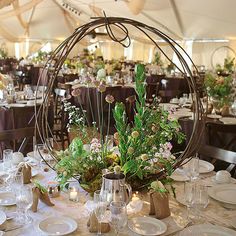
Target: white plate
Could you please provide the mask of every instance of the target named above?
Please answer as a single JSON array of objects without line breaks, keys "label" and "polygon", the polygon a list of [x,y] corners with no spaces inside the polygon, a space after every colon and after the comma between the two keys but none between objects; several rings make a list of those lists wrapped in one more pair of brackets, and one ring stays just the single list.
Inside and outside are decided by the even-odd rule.
[{"label": "white plate", "polygon": [[220,119],[219,120],[225,124],[236,124],[236,118],[228,117],[224,117]]},{"label": "white plate", "polygon": [[221,117],[223,116],[214,114],[211,114],[207,115],[208,118],[217,119],[223,118]]},{"label": "white plate", "polygon": [[194,225],[184,229],[180,234],[180,236],[188,236],[192,235],[207,236],[236,236],[236,232],[233,230],[223,227],[214,225],[206,224],[203,224],[199,225]]},{"label": "white plate", "polygon": [[0,192],[0,206],[11,206],[16,204],[16,199],[14,193],[10,192]]},{"label": "white plate", "polygon": [[189,179],[189,178],[186,174],[185,170],[183,169],[178,169],[180,168],[176,169],[170,177],[175,181],[182,182],[188,181]]},{"label": "white plate", "polygon": [[34,177],[39,174],[39,171],[35,169],[32,169],[31,174],[32,177]]},{"label": "white plate", "polygon": [[[0,225],[1,225],[5,222],[7,218],[5,213],[3,212],[5,211],[0,211]],[[0,235],[1,235],[1,234],[0,233]]]},{"label": "white plate", "polygon": [[[44,159],[47,160],[54,160],[53,157],[50,156],[50,154],[47,154],[43,155]],[[35,160],[34,156],[34,152],[33,151],[28,153],[27,152],[27,157],[31,158],[31,159]]]},{"label": "white plate", "polygon": [[62,217],[50,217],[40,221],[38,226],[40,230],[48,235],[54,235],[58,236],[70,234],[76,230],[78,226],[76,221],[68,217],[60,216]]},{"label": "white plate", "polygon": [[230,222],[231,226],[233,226],[236,230],[236,216],[234,217],[233,217],[230,219],[231,223]]},{"label": "white plate", "polygon": [[154,218],[148,217],[135,217],[128,221],[128,227],[134,232],[141,235],[149,236],[160,235],[166,232],[167,228],[166,224],[161,221]]},{"label": "white plate", "polygon": [[209,196],[216,200],[221,202],[224,203],[231,204],[235,205],[236,203],[236,185],[234,184],[223,184],[219,185],[216,185],[210,188],[209,188],[208,192]]},{"label": "white plate", "polygon": [[[214,165],[212,165],[212,164],[208,162],[203,160],[199,160],[199,172],[200,174],[209,173],[214,170]],[[182,167],[187,168],[189,163],[189,162]],[[189,160],[184,161],[186,162]]]}]

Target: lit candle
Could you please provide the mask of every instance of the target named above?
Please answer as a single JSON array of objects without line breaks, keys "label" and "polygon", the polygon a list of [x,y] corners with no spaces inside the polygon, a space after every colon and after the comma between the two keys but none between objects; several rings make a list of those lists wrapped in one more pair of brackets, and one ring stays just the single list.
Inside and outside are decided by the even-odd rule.
[{"label": "lit candle", "polygon": [[69,200],[74,201],[76,201],[77,203],[78,199],[78,191],[75,187],[71,187],[69,190]]},{"label": "lit candle", "polygon": [[132,200],[133,202],[138,201],[140,200],[138,196],[137,197],[138,193],[139,192],[137,192],[133,194]]}]

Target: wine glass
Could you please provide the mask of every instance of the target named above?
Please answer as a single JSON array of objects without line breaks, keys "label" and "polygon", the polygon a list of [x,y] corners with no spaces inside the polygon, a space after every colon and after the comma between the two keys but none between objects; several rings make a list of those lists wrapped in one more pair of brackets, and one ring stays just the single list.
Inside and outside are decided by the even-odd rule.
[{"label": "wine glass", "polygon": [[25,186],[21,188],[20,188],[16,194],[16,203],[18,210],[18,217],[17,217],[18,222],[23,224],[32,223],[32,219],[28,214],[28,210],[31,206],[33,201],[33,197],[32,190],[30,187]]},{"label": "wine glass", "polygon": [[120,230],[124,228],[126,226],[127,222],[127,214],[126,203],[122,201],[118,201],[118,202],[113,201],[110,203],[111,219],[111,225],[114,227],[116,235],[118,236]]},{"label": "wine glass", "polygon": [[195,189],[194,191],[195,187],[195,184],[192,182],[185,182],[184,187],[184,198],[187,208],[187,219],[189,222],[190,216],[189,218],[190,213],[190,209],[193,205],[194,195]]},{"label": "wine glass", "polygon": [[96,203],[95,210],[95,215],[98,221],[98,230],[97,235],[102,235],[101,228],[101,226],[102,222],[105,217],[106,210],[108,205],[107,197],[105,193],[102,194],[97,192],[96,195],[96,201],[95,199]]}]

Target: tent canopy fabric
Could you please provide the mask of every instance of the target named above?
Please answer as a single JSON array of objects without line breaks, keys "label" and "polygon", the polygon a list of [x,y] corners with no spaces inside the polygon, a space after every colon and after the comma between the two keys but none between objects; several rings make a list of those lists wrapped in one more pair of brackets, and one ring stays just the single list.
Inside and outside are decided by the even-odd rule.
[{"label": "tent canopy fabric", "polygon": [[[236,2],[235,0],[166,0],[18,0],[12,1],[6,0],[1,0],[3,6],[0,10],[0,38],[12,41],[20,41],[26,38],[33,40],[60,40],[65,38],[71,34],[75,28],[82,24],[89,22],[91,17],[102,16],[104,10],[107,16],[113,16],[131,18],[155,27],[161,30],[175,39],[190,39],[194,40],[213,39],[236,39],[236,20],[235,16]],[[145,36],[141,36],[139,32],[131,29],[130,33],[135,36],[145,40]],[[4,1],[6,3],[4,8]]]}]

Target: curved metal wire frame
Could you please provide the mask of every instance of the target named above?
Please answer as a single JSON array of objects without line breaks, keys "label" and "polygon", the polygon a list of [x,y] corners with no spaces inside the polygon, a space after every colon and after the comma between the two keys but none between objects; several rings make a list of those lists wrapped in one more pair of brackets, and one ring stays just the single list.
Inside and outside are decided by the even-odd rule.
[{"label": "curved metal wire frame", "polygon": [[[169,62],[173,63],[178,70],[182,73],[187,82],[192,95],[194,115],[194,121],[192,134],[190,140],[182,154],[178,158],[174,166],[175,169],[180,166],[185,159],[191,157],[198,149],[204,127],[205,117],[203,113],[203,108],[200,99],[195,80],[189,67],[184,57],[187,57],[191,63],[193,68],[198,71],[192,60],[183,48],[176,42],[168,36],[159,30],[155,28],[134,20],[125,18],[109,17],[98,17],[93,21],[77,28],[74,33],[70,36],[56,48],[47,62],[44,69],[47,70],[47,68],[56,58],[57,60],[54,65],[54,69],[52,73],[48,73],[48,77],[47,90],[46,89],[44,100],[40,108],[34,107],[38,117],[40,113],[42,117],[36,121],[36,127],[40,138],[43,143],[45,143],[47,137],[52,136],[52,132],[47,122],[48,112],[48,108],[50,101],[50,96],[52,92],[54,82],[65,60],[74,47],[78,42],[97,28],[104,27],[106,28],[108,35],[111,39],[125,47],[129,47],[131,40],[129,36],[129,32],[127,26],[132,27],[146,35],[147,38],[159,49]],[[177,56],[182,67],[177,66],[166,54],[157,43],[155,38],[151,37],[150,34],[151,33],[165,41]],[[115,27],[124,34],[123,37],[119,38],[113,32],[113,27]],[[165,172],[164,171],[160,173],[159,177],[164,176]],[[52,157],[57,161],[56,156],[51,152]],[[45,160],[44,160],[50,168],[54,168]]]},{"label": "curved metal wire frame", "polygon": [[217,48],[213,51],[213,52],[211,56],[211,65],[212,69],[215,69],[214,61],[213,63],[214,57],[216,52],[223,48],[227,49],[233,53],[236,58],[236,53],[234,49],[228,46],[221,46]]}]

